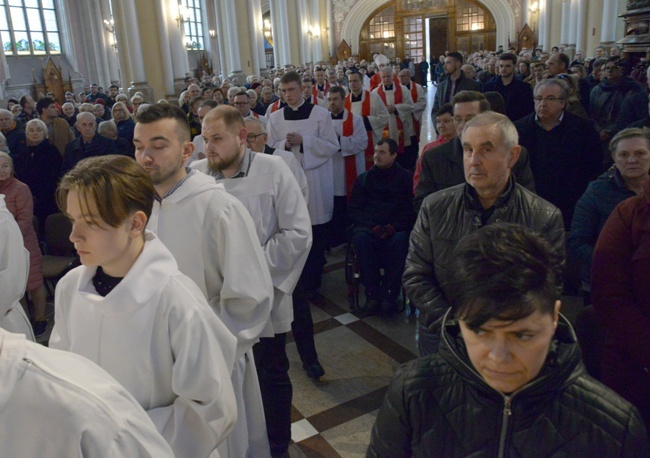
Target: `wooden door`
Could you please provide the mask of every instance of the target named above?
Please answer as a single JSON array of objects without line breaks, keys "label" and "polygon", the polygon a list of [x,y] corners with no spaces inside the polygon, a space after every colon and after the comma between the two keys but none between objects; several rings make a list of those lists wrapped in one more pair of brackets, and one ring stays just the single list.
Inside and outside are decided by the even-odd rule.
[{"label": "wooden door", "polygon": [[437,63],[440,55],[444,55],[445,51],[449,50],[448,39],[448,18],[446,17],[437,17],[429,19],[429,41],[431,53],[430,59]]}]

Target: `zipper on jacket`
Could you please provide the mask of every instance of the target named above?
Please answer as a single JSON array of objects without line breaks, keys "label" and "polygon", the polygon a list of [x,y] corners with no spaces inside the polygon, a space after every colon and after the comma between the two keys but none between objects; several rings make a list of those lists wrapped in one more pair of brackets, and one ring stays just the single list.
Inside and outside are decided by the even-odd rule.
[{"label": "zipper on jacket", "polygon": [[511,406],[512,398],[511,396],[504,396],[504,406],[502,418],[502,427],[500,436],[498,456],[500,458],[504,458],[505,454],[506,437],[507,437],[509,421],[512,414]]}]

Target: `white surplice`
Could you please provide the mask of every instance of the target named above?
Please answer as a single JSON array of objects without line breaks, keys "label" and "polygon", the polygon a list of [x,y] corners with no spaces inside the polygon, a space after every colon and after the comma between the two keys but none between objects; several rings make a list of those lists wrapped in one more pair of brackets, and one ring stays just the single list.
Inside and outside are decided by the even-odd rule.
[{"label": "white surplice", "polygon": [[127,274],[105,298],[97,293],[92,281],[97,268],[81,266],[71,271],[57,283],[56,293],[55,324],[49,343],[51,347],[79,354],[98,364],[123,385],[147,412],[158,430],[171,446],[176,457],[208,457],[224,439],[235,424],[237,410],[230,374],[235,358],[236,339],[214,314],[196,284],[180,272],[172,254],[153,233],[146,231],[143,250]]},{"label": "white surplice", "polygon": [[[363,100],[364,102],[368,95],[370,98],[370,114],[367,118],[372,130],[373,136],[373,140],[375,144],[382,138],[382,133],[388,122],[388,118],[389,114],[385,105],[380,96],[375,93],[365,91],[362,91],[361,101],[351,102],[351,111],[355,114],[362,116]],[[351,93],[348,97],[351,97]]]},{"label": "white surplice", "polygon": [[[344,110],[344,119],[332,119],[335,129],[340,142],[340,150],[333,156],[334,192],[334,196],[347,196],[346,181],[345,158],[349,156],[355,156],[356,174],[359,175],[365,171],[365,158],[364,153],[368,143],[368,137],[364,125],[362,117],[349,112],[348,110]],[[347,120],[350,115],[353,116],[353,134],[347,137],[343,135],[343,123]]]},{"label": "white surplice", "polygon": [[10,333],[0,329],[0,429],[1,455],[8,457],[37,457],[46,456],[71,458],[94,457],[117,458],[131,457],[152,458],[173,458],[174,454],[149,417],[130,393],[105,371],[85,358],[69,352],[55,350],[27,341],[24,335]]},{"label": "white surplice", "polygon": [[[426,109],[427,102],[425,90],[424,90],[423,86],[412,81],[411,83],[411,89],[415,85],[417,95],[416,100],[413,100],[414,109],[412,115],[417,121],[421,123],[424,110]],[[408,87],[407,90],[412,91]],[[411,92],[411,94],[412,100],[413,96]]]},{"label": "white surplice", "polygon": [[0,328],[12,332],[24,334],[31,341],[35,340],[31,325],[19,301],[24,295],[29,273],[29,253],[24,246],[22,234],[18,225],[13,216],[6,207],[4,194],[0,194]]},{"label": "white surplice", "polygon": [[[402,121],[404,134],[404,146],[409,146],[411,143],[411,137],[414,133],[412,114],[415,108],[409,91],[405,86],[401,85],[402,93],[402,102],[395,105],[395,90],[396,84],[393,84],[393,90],[385,91],[386,102],[386,106],[394,105],[401,121]],[[389,136],[399,144],[399,138],[397,120],[395,113],[389,113],[388,120]],[[378,92],[381,87],[385,88],[383,84],[373,90],[373,93],[378,95]]]},{"label": "white surplice", "polygon": [[[251,154],[252,158],[246,177],[216,180],[231,194],[238,198],[250,213],[255,224],[258,237],[266,258],[274,287],[274,304],[271,316],[274,334],[286,333],[291,330],[293,315],[292,293],[299,278],[311,247],[311,225],[306,203],[291,171],[281,158],[261,153],[251,153],[249,149],[245,154]],[[208,159],[193,163],[192,168],[209,175]]]},{"label": "white surplice", "polygon": [[222,458],[230,457],[263,456],[270,454],[261,396],[252,351],[253,345],[262,337],[271,337],[273,333],[270,317],[273,301],[273,287],[267,264],[249,213],[239,200],[225,191],[212,177],[193,171],[177,190],[160,202],[155,201],[148,227],[155,232],[176,258],[180,270],[198,285],[215,312],[237,339],[236,361],[232,371],[232,381],[237,401],[238,419],[233,431],[219,447]]},{"label": "white surplice", "polygon": [[305,173],[300,164],[293,154],[288,151],[276,148],[274,149],[272,154],[279,157],[284,160],[293,174],[297,181],[306,203],[309,203],[309,189]]},{"label": "white surplice", "polygon": [[290,150],[301,164],[305,173],[309,187],[309,196],[308,207],[312,226],[327,223],[332,219],[333,207],[333,171],[331,158],[340,149],[329,111],[321,107],[309,104],[311,111],[307,119],[285,120],[285,110],[293,110],[288,106],[271,114],[267,128],[268,134],[267,143],[274,148],[285,149],[287,133],[297,133],[301,135],[303,141],[302,145],[293,146]]}]

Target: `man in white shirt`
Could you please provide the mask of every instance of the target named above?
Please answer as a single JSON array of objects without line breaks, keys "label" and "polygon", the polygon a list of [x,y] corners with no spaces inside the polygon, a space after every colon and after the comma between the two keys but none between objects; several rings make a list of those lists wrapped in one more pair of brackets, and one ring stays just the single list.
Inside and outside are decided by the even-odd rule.
[{"label": "man in white shirt", "polygon": [[134,135],[136,159],[152,176],[157,195],[148,228],[154,231],[176,258],[180,270],[198,285],[217,315],[237,338],[236,360],[232,376],[238,407],[238,419],[234,429],[218,449],[222,457],[261,456],[268,454],[268,442],[263,418],[263,410],[255,366],[251,363],[253,345],[262,337],[273,335],[270,317],[273,296],[271,278],[251,217],[239,200],[229,194],[211,178],[185,168],[184,163],[194,150],[189,135],[189,126],[181,109],[156,103],[139,116]]}]

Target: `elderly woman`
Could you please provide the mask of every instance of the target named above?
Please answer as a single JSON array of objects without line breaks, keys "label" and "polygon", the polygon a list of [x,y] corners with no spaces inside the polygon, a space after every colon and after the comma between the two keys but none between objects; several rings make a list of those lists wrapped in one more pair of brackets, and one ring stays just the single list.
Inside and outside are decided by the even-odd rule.
[{"label": "elderly woman", "polygon": [[33,198],[28,186],[13,176],[14,169],[11,157],[6,152],[0,152],[0,194],[4,194],[7,208],[14,217],[20,229],[25,247],[29,252],[30,257],[29,270],[29,275],[26,289],[34,306],[33,332],[36,337],[44,334],[48,323],[45,315],[46,299],[46,292],[43,281],[42,268],[42,257],[36,234],[33,225]]},{"label": "elderly woman", "polygon": [[39,220],[40,229],[44,228],[45,220],[50,214],[57,213],[58,209],[55,200],[55,193],[63,158],[57,148],[48,141],[48,129],[43,121],[37,119],[28,121],[26,128],[27,147],[25,153],[16,159],[15,169],[17,178],[26,184],[32,193],[34,205],[34,214]]},{"label": "elderly woman", "polygon": [[133,107],[131,106],[129,98],[124,94],[119,94],[116,98],[116,102],[122,102],[127,108],[130,113],[133,113]]},{"label": "elderly woman", "polygon": [[112,112],[112,116],[117,128],[117,133],[118,137],[123,138],[132,144],[134,133],[135,123],[132,118],[131,114],[125,104],[121,102],[117,102],[113,105]]},{"label": "elderly woman", "polygon": [[620,131],[611,141],[609,147],[614,163],[612,167],[591,183],[576,205],[568,239],[568,249],[573,256],[582,262],[582,286],[588,303],[591,289],[591,269],[593,252],[600,233],[604,225],[611,213],[618,204],[627,198],[642,194],[644,185],[648,181],[650,169],[650,134],[646,130],[635,128]]},{"label": "elderly woman", "polygon": [[131,104],[133,108],[132,114],[133,113],[137,113],[137,111],[138,107],[144,103],[144,101],[143,97],[137,94],[131,98]]},{"label": "elderly woman", "polygon": [[73,103],[67,102],[62,105],[63,119],[65,119],[71,128],[75,128],[77,113],[77,108]]}]

